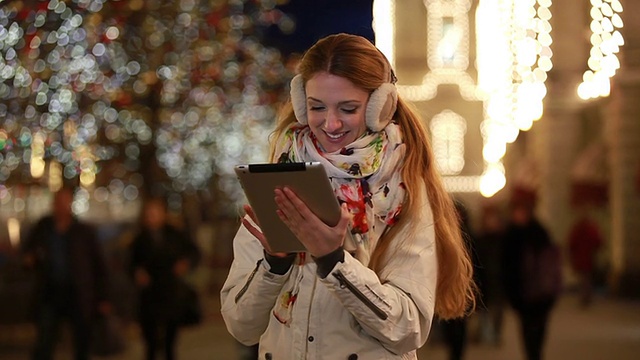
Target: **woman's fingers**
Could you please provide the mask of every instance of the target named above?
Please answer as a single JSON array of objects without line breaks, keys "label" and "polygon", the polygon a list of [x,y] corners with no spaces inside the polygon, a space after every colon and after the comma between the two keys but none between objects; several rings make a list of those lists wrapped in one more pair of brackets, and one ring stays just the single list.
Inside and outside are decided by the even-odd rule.
[{"label": "woman's fingers", "polygon": [[264,238],[264,234],[257,228],[245,217],[242,218],[242,223],[249,232],[253,235],[260,240]]},{"label": "woman's fingers", "polygon": [[260,225],[254,212],[251,206],[247,204],[246,203],[243,207],[244,210],[247,215],[251,218],[253,222],[259,226],[261,226]]},{"label": "woman's fingers", "polygon": [[298,238],[312,255],[318,256],[331,252],[343,244],[348,225],[352,218],[352,216],[345,203],[341,208],[341,217],[339,223],[333,227],[329,226],[319,219],[297,195],[289,188],[275,189],[275,200],[278,206],[277,214],[280,218]]},{"label": "woman's fingers", "polygon": [[353,214],[348,210],[348,207],[346,203],[342,203],[340,207],[341,207],[341,217],[336,227],[340,229],[341,228],[348,228],[348,227],[351,222],[353,218]]},{"label": "woman's fingers", "polygon": [[246,216],[241,219],[242,223],[245,228],[255,237],[256,237],[267,252],[271,253],[269,245],[263,233],[255,226],[252,224],[254,223],[259,226],[256,216],[252,209],[249,205],[244,205],[243,207],[247,215],[253,222],[249,221]]},{"label": "woman's fingers", "polygon": [[287,256],[287,253],[279,252],[274,253],[271,249],[267,240],[263,233],[255,226],[252,224],[254,223],[259,226],[255,214],[252,209],[249,205],[244,205],[245,212],[253,222],[253,223],[246,217],[241,218],[242,223],[249,232],[256,237],[263,247],[266,252],[274,256],[283,257]]},{"label": "woman's fingers", "polygon": [[[284,189],[276,189],[274,192],[274,198],[277,204],[279,209],[288,221],[297,222],[304,220],[304,218],[301,214],[299,210],[293,200],[294,196],[296,199],[297,197],[292,191]],[[300,201],[305,207],[304,204]]]}]

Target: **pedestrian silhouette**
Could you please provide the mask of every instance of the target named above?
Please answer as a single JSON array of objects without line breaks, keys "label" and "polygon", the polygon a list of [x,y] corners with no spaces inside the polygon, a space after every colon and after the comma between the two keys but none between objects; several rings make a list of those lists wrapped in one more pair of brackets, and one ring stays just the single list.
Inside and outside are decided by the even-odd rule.
[{"label": "pedestrian silhouette", "polygon": [[71,211],[74,197],[74,188],[65,187],[54,194],[52,214],[41,219],[34,227],[24,243],[23,249],[24,261],[27,267],[35,270],[37,274],[35,297],[35,317],[37,333],[36,343],[32,356],[34,360],[52,359],[55,352],[56,343],[58,339],[60,323],[66,320],[71,326],[74,344],[74,359],[79,360],[89,359],[92,323],[97,314],[110,312],[110,305],[107,299],[107,270],[104,257],[95,229],[91,226],[78,220]]},{"label": "pedestrian silhouette", "polygon": [[559,252],[553,243],[548,232],[533,214],[534,201],[530,201],[531,197],[515,197],[510,203],[510,218],[508,227],[506,231],[503,253],[503,274],[505,289],[509,303],[516,312],[519,320],[527,360],[539,360],[543,358],[543,351],[546,332],[549,316],[558,295],[561,272]]},{"label": "pedestrian silhouette", "polygon": [[[198,250],[186,233],[168,223],[166,207],[163,199],[151,198],[143,205],[142,225],[130,248],[131,254],[130,270],[137,288],[139,305],[138,318],[142,332],[147,360],[156,359],[157,348],[163,348],[165,360],[175,360],[175,345],[180,326],[185,322],[183,309],[191,305],[185,295],[195,296],[192,289],[188,288],[183,277],[195,266],[199,258]],[[188,319],[190,323],[199,319]]]}]

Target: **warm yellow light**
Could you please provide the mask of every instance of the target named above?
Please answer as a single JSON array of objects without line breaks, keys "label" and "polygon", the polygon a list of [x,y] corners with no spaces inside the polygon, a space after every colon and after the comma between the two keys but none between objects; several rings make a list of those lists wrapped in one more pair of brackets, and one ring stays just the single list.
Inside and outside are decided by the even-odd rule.
[{"label": "warm yellow light", "polygon": [[502,141],[498,140],[486,142],[483,148],[483,157],[488,163],[496,162],[500,161],[506,152],[506,143]]},{"label": "warm yellow light", "polygon": [[530,130],[533,124],[533,120],[529,117],[523,117],[519,118],[516,118],[515,121],[519,129],[523,131],[527,131]]},{"label": "warm yellow light", "polygon": [[387,58],[391,65],[395,68],[394,44],[393,40],[395,35],[395,27],[392,20],[395,18],[395,3],[390,0],[375,0],[373,4],[373,27],[376,39],[376,45]]},{"label": "warm yellow light", "polygon": [[586,100],[593,98],[610,96],[610,78],[612,78],[620,67],[620,63],[616,54],[620,51],[620,46],[624,45],[624,40],[620,32],[616,29],[623,28],[623,21],[619,14],[623,11],[621,3],[617,0],[592,0],[590,14],[593,20],[590,25],[590,29],[592,32],[590,39],[592,46],[587,64],[589,68],[583,75],[583,82],[577,86],[577,94],[581,99]]},{"label": "warm yellow light", "polygon": [[619,14],[617,13],[613,15],[611,21],[614,26],[618,28],[622,28],[624,25],[622,20]]},{"label": "warm yellow light", "polygon": [[44,160],[41,158],[32,158],[30,162],[30,168],[31,176],[35,179],[41,178],[44,174],[46,165]]},{"label": "warm yellow light", "polygon": [[31,148],[30,171],[33,178],[38,179],[44,175],[46,165],[44,160],[45,150],[44,144],[46,137],[43,132],[36,132],[33,137]]},{"label": "warm yellow light", "polygon": [[[446,84],[458,85],[463,99],[470,101],[478,101],[480,97],[475,81],[468,72],[469,64],[469,13],[471,6],[472,0],[424,0],[424,4],[427,9],[427,63],[429,70],[423,78],[421,85],[398,85],[399,92],[409,101],[427,101],[435,98],[438,92],[439,85]],[[392,46],[383,44],[383,40],[393,42],[385,33],[379,33],[376,27],[376,45],[381,49]],[[376,8],[384,9],[395,2],[388,0],[375,0],[374,5],[374,17],[376,12]],[[380,34],[380,41],[377,40]],[[374,22],[379,21],[374,18]]]},{"label": "warm yellow light", "polygon": [[82,171],[80,175],[80,182],[83,187],[88,187],[94,184],[96,178],[95,174],[91,171]]},{"label": "warm yellow light", "polygon": [[543,100],[547,93],[545,83],[548,71],[552,69],[552,52],[550,48],[552,42],[550,20],[552,15],[549,9],[551,0],[539,0],[536,5],[536,1],[515,1],[509,6],[502,2],[481,1],[478,7],[476,17],[477,44],[478,86],[486,97],[485,106],[485,120],[492,119],[484,124],[485,150],[482,154],[489,163],[495,162],[504,155],[501,149],[507,143],[514,142],[520,130],[525,131],[531,128],[534,121],[540,119],[543,113]]},{"label": "warm yellow light", "polygon": [[20,243],[20,223],[18,219],[14,218],[9,218],[7,221],[7,229],[9,237],[10,242],[13,248],[18,248]]},{"label": "warm yellow light", "polygon": [[[407,101],[426,101],[434,99],[438,94],[439,84],[457,84],[463,99],[483,102],[484,120],[481,125],[485,170],[482,177],[445,176],[445,183],[449,191],[466,191],[474,187],[485,196],[491,196],[504,187],[506,183],[505,172],[501,162],[506,152],[506,145],[516,140],[520,131],[530,129],[534,122],[543,116],[543,101],[547,93],[546,85],[547,74],[553,67],[551,46],[553,42],[551,34],[552,0],[480,0],[476,9],[476,57],[477,79],[469,74],[469,35],[469,12],[472,8],[473,0],[423,0],[427,11],[427,58],[428,71],[419,85],[398,85],[398,90]],[[375,0],[374,5],[374,29],[376,33],[376,47],[393,52],[394,30],[393,16],[388,15],[395,11],[395,2],[391,0]],[[434,151],[449,152],[439,157],[441,171],[446,173],[465,163],[455,160],[457,152],[450,153],[459,141],[453,140],[451,128],[442,126],[435,130],[442,139],[434,141]],[[599,19],[593,26],[603,27]],[[391,18],[390,26],[386,28],[387,18]],[[613,17],[610,23],[616,26]]]},{"label": "warm yellow light", "polygon": [[62,168],[61,164],[55,161],[51,161],[49,164],[49,178],[48,176],[49,184],[49,188],[51,192],[56,192],[62,188],[63,183]]},{"label": "warm yellow light", "polygon": [[460,173],[464,167],[464,152],[465,136],[467,129],[466,120],[461,116],[450,110],[446,110],[433,117],[430,122],[430,126],[434,156],[440,173],[444,175],[456,175]]},{"label": "warm yellow light", "polygon": [[445,189],[449,192],[466,193],[476,193],[480,191],[480,176],[444,176],[443,181]]},{"label": "warm yellow light", "polygon": [[503,188],[506,184],[506,178],[504,174],[504,169],[500,169],[500,165],[496,164],[489,167],[486,172],[482,176],[480,182],[480,193],[485,197],[491,197]]}]

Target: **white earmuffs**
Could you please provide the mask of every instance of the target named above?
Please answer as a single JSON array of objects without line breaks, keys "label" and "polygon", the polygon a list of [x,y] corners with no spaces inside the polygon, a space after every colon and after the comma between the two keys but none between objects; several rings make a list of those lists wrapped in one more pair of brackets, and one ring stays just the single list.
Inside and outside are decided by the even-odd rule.
[{"label": "white earmuffs", "polygon": [[[377,132],[385,128],[392,118],[395,113],[397,104],[397,89],[393,83],[384,83],[371,94],[368,100],[365,112],[365,122],[367,127],[372,131]],[[304,87],[304,81],[301,75],[296,75],[292,80],[290,84],[290,95],[294,113],[298,122],[305,125],[308,124],[307,113],[306,95]]]}]

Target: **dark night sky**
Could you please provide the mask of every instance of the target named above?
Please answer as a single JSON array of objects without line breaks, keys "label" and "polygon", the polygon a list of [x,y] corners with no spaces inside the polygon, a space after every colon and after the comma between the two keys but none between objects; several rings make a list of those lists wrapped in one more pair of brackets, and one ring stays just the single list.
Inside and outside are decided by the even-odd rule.
[{"label": "dark night sky", "polygon": [[300,53],[310,47],[314,42],[323,37],[332,34],[342,32],[360,35],[374,41],[374,35],[372,27],[373,13],[373,0],[290,0],[287,4],[281,5],[277,8],[292,17],[297,25],[294,33],[289,35],[282,33],[277,26],[272,26],[264,30],[264,41],[265,45],[275,46],[286,54],[294,52]]}]

